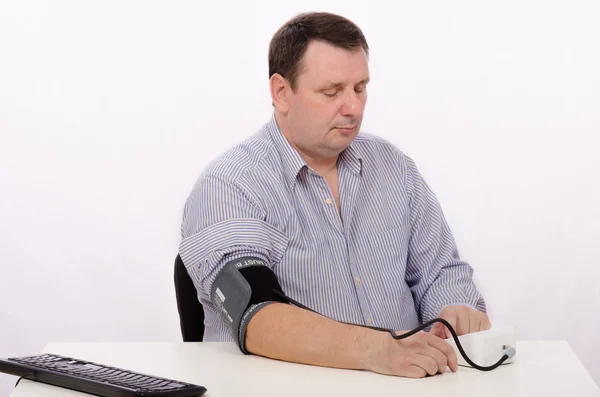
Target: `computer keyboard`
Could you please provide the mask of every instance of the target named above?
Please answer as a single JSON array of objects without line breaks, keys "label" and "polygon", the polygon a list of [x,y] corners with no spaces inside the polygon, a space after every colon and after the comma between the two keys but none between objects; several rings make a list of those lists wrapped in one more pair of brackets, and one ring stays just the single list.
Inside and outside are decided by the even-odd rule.
[{"label": "computer keyboard", "polygon": [[157,377],[83,360],[52,354],[37,355],[17,358],[0,359],[0,371],[28,379],[61,387],[79,391],[98,396],[109,397],[152,396],[161,397],[191,397],[200,396],[207,391],[205,387],[165,378]]}]

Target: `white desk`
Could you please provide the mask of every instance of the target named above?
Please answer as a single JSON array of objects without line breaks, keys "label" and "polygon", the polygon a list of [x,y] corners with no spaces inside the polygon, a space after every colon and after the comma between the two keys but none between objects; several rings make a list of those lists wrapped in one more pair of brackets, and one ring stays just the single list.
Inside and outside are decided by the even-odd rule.
[{"label": "white desk", "polygon": [[[288,363],[255,356],[244,356],[233,343],[51,343],[44,349],[44,353],[54,353],[125,368],[144,373],[177,379],[206,386],[208,391],[204,396],[303,396],[395,396],[538,396],[600,397],[600,390],[568,344],[564,341],[518,342],[516,361],[490,372],[482,372],[461,366],[457,373],[447,372],[437,376],[420,379],[412,379],[380,375],[364,371],[343,370]],[[80,397],[84,394],[22,379],[10,397]]]}]

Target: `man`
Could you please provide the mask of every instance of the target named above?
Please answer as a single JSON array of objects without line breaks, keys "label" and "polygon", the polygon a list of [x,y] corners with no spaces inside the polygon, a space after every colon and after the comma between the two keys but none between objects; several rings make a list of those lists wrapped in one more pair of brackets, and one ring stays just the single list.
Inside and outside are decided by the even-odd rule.
[{"label": "man", "polygon": [[[255,135],[218,158],[200,176],[184,208],[180,254],[197,289],[206,313],[206,341],[230,341],[239,338],[244,351],[271,358],[314,365],[365,370],[399,376],[420,377],[457,369],[457,358],[452,348],[443,340],[451,334],[438,322],[429,330],[401,340],[367,326],[406,331],[438,316],[447,320],[459,334],[490,329],[483,299],[472,280],[472,267],[459,259],[453,238],[437,201],[410,158],[382,139],[359,133],[367,97],[369,47],[360,29],[348,19],[328,13],[308,13],[295,17],[280,28],[271,40],[269,52],[270,89],[274,111],[272,119]],[[253,312],[243,331],[231,330],[222,309],[224,295],[217,302],[214,285],[228,264],[250,256],[275,275],[284,293],[319,313],[280,302],[265,304]]]}]

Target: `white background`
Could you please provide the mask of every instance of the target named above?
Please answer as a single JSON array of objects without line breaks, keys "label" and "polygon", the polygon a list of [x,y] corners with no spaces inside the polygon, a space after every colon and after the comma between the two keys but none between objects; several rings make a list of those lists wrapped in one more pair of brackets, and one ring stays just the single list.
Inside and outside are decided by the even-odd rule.
[{"label": "white background", "polygon": [[[371,47],[371,82],[363,130],[388,138],[413,158],[438,196],[457,239],[461,255],[473,265],[477,282],[486,297],[493,327],[516,325],[519,339],[567,339],[596,381],[600,384],[600,290],[597,286],[600,275],[600,165],[598,139],[600,131],[600,4],[597,0],[425,1],[367,2],[325,1],[275,2],[34,1],[1,2],[0,17],[0,357],[39,353],[48,341],[180,341],[171,269],[178,247],[182,207],[200,171],[215,156],[256,131],[271,116],[267,61],[268,41],[279,26],[299,11],[320,10],[344,14],[362,27]],[[0,375],[0,396],[8,393],[17,378]]]}]

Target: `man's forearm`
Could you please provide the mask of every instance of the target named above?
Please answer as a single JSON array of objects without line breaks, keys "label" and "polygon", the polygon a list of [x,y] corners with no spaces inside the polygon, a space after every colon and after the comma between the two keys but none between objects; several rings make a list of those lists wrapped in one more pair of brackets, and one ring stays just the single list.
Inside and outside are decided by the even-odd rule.
[{"label": "man's forearm", "polygon": [[286,304],[274,303],[260,310],[249,322],[246,335],[246,348],[250,353],[276,359],[293,362],[330,367],[353,369],[369,369],[369,359],[375,352],[377,339],[381,337],[381,333],[367,328],[340,323],[315,313]]}]

